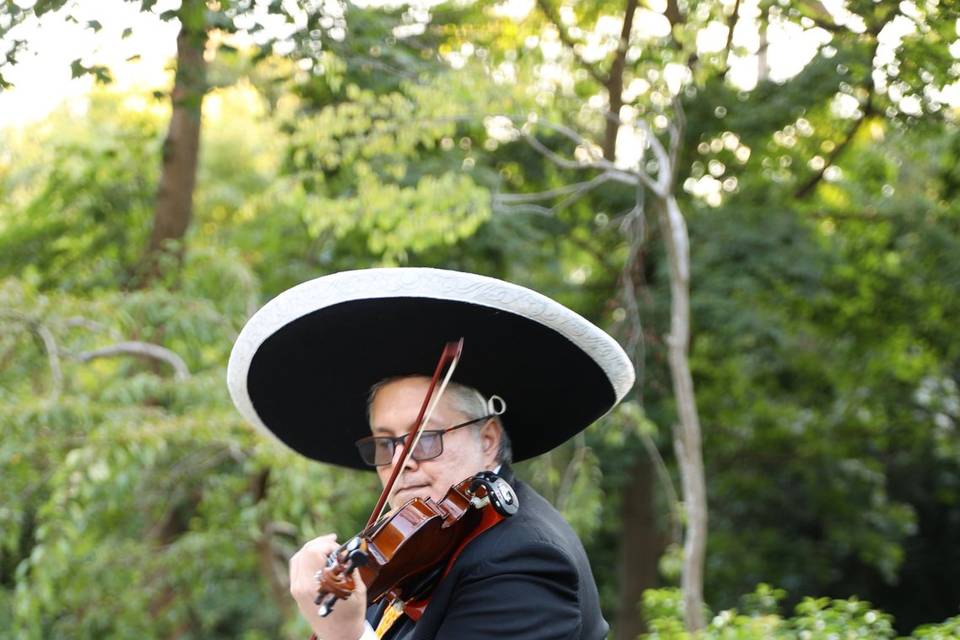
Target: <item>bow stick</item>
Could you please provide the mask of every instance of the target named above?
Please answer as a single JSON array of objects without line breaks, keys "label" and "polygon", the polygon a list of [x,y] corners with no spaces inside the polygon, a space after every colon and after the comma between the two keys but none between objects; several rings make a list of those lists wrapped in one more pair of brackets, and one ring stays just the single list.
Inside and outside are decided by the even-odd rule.
[{"label": "bow stick", "polygon": [[[447,343],[438,362],[425,398],[422,404],[415,422],[417,428],[409,433],[404,440],[402,454],[393,468],[390,478],[386,484],[374,509],[364,529],[367,530],[381,518],[389,500],[393,495],[396,483],[400,476],[407,461],[418,443],[425,426],[429,421],[447,386],[459,361],[464,341],[462,337],[459,341]],[[443,378],[435,395],[434,391],[442,374]]]}]

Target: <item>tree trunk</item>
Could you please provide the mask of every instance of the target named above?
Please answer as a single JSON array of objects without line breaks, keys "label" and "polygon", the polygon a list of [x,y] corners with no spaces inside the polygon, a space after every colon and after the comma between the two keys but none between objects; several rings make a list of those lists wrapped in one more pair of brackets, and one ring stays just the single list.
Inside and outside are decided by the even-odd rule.
[{"label": "tree trunk", "polygon": [[[290,596],[285,564],[273,544],[274,528],[267,518],[263,518],[261,522],[262,533],[255,541],[255,546],[259,569],[262,577],[267,583],[274,607],[285,614],[292,608],[293,600]],[[254,504],[258,504],[266,499],[269,490],[270,470],[266,468],[256,473],[251,480],[251,488]]]},{"label": "tree trunk", "polygon": [[623,104],[623,93],[625,62],[635,14],[637,7],[637,0],[627,0],[624,13],[624,18],[617,52],[609,72],[606,87],[608,95],[609,113],[606,123],[603,147],[604,158],[611,161],[615,161],[616,144],[620,123],[620,111]]},{"label": "tree trunk", "polygon": [[705,627],[703,600],[703,576],[707,531],[707,511],[705,481],[701,446],[701,432],[688,356],[690,330],[689,285],[689,240],[685,220],[674,196],[670,193],[659,206],[660,221],[669,259],[671,291],[671,319],[670,332],[667,337],[668,357],[679,421],[674,431],[676,453],[683,481],[683,497],[686,514],[686,528],[682,582],[685,621],[688,631],[693,632]]},{"label": "tree trunk", "polygon": [[663,552],[664,538],[657,525],[654,503],[654,472],[652,463],[647,455],[639,454],[632,465],[630,481],[623,493],[621,508],[622,536],[619,558],[619,605],[614,627],[616,640],[634,640],[646,630],[639,606],[644,590],[657,587],[658,559]]},{"label": "tree trunk", "polygon": [[169,264],[165,257],[173,257],[178,265],[183,255],[183,240],[192,216],[192,200],[196,179],[200,141],[201,111],[202,100],[206,90],[206,63],[203,55],[206,41],[206,33],[202,25],[197,25],[189,17],[195,2],[184,2],[181,12],[182,25],[177,41],[177,58],[175,82],[172,94],[172,116],[162,152],[162,169],[157,192],[152,233],[144,261],[143,284],[148,283],[163,274]]}]

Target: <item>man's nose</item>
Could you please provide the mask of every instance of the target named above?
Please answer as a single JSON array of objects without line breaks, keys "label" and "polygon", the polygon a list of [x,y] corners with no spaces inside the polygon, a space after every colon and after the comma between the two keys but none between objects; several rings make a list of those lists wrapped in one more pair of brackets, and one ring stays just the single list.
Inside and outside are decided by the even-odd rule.
[{"label": "man's nose", "polygon": [[[402,455],[404,450],[402,444],[397,443],[395,447],[393,458],[391,462],[392,467],[396,466]],[[404,465],[404,469],[415,470],[420,463],[414,459],[413,455],[409,455]],[[415,446],[413,450],[417,450]]]}]

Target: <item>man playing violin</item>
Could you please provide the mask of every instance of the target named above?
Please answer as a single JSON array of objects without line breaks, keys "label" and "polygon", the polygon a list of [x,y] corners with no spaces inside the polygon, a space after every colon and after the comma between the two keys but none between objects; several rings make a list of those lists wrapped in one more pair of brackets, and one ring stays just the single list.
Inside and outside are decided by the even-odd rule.
[{"label": "man playing violin", "polygon": [[[474,538],[452,558],[417,619],[404,614],[402,604],[383,601],[368,606],[366,585],[357,577],[355,591],[323,618],[317,613],[318,573],[341,544],[333,533],[309,541],[290,559],[290,589],[300,611],[320,640],[476,640],[493,637],[536,639],[605,639],[609,627],[601,615],[596,587],[583,546],[559,513],[531,488],[512,476],[513,449],[521,460],[553,448],[609,410],[632,385],[632,367],[614,341],[568,309],[532,291],[480,276],[427,269],[385,269],[337,274],[303,284],[272,301],[246,325],[232,354],[228,378],[235,403],[249,420],[295,450],[316,459],[352,467],[374,467],[384,484],[401,458],[403,438],[416,426],[418,414],[430,387],[429,368],[416,352],[436,342],[428,338],[388,347],[374,379],[359,366],[330,378],[305,368],[294,375],[281,373],[293,365],[348,359],[343,343],[343,331],[371,332],[385,320],[421,329],[411,335],[448,336],[455,330],[465,335],[462,378],[473,386],[451,382],[440,397],[402,471],[389,504],[394,510],[416,497],[440,501],[451,486],[481,471],[495,471],[513,487],[520,509]],[[318,444],[303,435],[317,429],[295,423],[301,412],[286,407],[312,391],[300,382],[303,376],[341,386],[327,401],[353,405],[338,418],[352,428],[330,429]],[[369,430],[364,436],[355,424],[364,417]],[[339,334],[339,339],[317,339],[318,334]],[[361,383],[367,411],[357,400]],[[372,316],[371,327],[356,327]],[[275,402],[277,394],[286,394],[286,402]],[[348,451],[346,436],[356,436]],[[487,299],[475,293],[485,287]],[[296,357],[305,350],[312,358]]]}]

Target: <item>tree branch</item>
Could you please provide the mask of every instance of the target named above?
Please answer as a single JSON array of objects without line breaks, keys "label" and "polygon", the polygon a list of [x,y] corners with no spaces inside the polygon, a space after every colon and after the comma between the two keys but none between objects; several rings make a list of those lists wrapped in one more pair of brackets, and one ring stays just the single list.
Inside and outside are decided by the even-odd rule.
[{"label": "tree branch", "polygon": [[33,329],[43,342],[46,351],[52,379],[51,401],[55,402],[59,397],[63,388],[63,376],[59,349],[53,334],[47,326],[38,322],[32,324]]},{"label": "tree branch", "polygon": [[120,338],[120,334],[111,328],[93,320],[79,316],[75,316],[66,319],[65,326],[69,328],[73,328],[78,327],[97,332],[107,332],[113,337],[119,340]]},{"label": "tree branch", "polygon": [[[642,279],[643,270],[641,261],[642,249],[646,242],[646,236],[644,191],[638,185],[635,206],[620,226],[629,245],[628,257],[621,271],[621,297],[627,309],[627,316],[631,323],[627,339],[627,352],[632,356],[636,372],[636,393],[638,405],[643,406],[644,369],[646,356],[646,343],[640,313],[640,306],[636,292],[638,288],[645,285],[634,278],[635,272]],[[678,544],[682,541],[682,517],[680,511],[681,504],[671,476],[663,458],[651,436],[644,430],[640,430],[640,437],[646,453],[652,461],[658,478],[667,495],[671,542]]]},{"label": "tree branch", "polygon": [[594,168],[589,164],[567,158],[561,156],[541,143],[536,137],[528,133],[524,132],[522,135],[529,145],[542,155],[558,166],[562,168],[574,170],[582,170]]},{"label": "tree branch", "polygon": [[[851,126],[840,143],[836,145],[826,160],[823,167],[808,179],[794,191],[794,197],[799,200],[808,197],[823,178],[827,169],[835,164],[838,158],[849,145],[863,123],[873,112],[873,98],[874,86],[872,75],[868,74],[868,78],[864,84],[867,94],[865,103],[861,105],[862,113]],[[877,46],[876,43],[871,51],[875,54],[870,56],[871,64],[876,52]]]},{"label": "tree branch", "polygon": [[816,173],[811,176],[799,187],[794,191],[794,198],[800,200],[808,197],[823,178],[827,169],[835,164],[840,155],[847,147],[850,143],[868,115],[868,109],[865,109],[861,116],[855,120],[853,124],[848,130],[841,142],[837,144],[826,160],[823,166]]},{"label": "tree branch", "polygon": [[[550,149],[527,131],[522,131],[523,138],[537,151],[561,167],[576,170],[594,169],[604,170],[612,180],[625,184],[635,185],[638,181],[661,197],[663,192],[661,184],[653,181],[642,169],[635,172],[622,170],[613,163],[603,157],[593,156],[589,162],[583,162],[563,157]],[[568,127],[547,121],[540,120],[535,124],[544,126],[560,134],[581,146],[588,147],[594,144]],[[662,145],[657,140],[651,142],[651,146],[655,145],[655,154],[664,152]],[[648,133],[648,137],[653,137],[645,121],[639,121],[640,127]],[[658,178],[664,174],[658,172]],[[661,167],[668,166],[661,163]],[[661,157],[666,158],[665,154]]]},{"label": "tree branch", "polygon": [[886,218],[889,216],[882,214],[873,208],[869,208],[862,211],[849,211],[835,212],[824,210],[813,211],[806,214],[812,217],[820,219],[843,220],[851,220],[866,221]]},{"label": "tree branch", "polygon": [[96,350],[84,352],[76,355],[76,359],[82,362],[88,362],[95,359],[106,357],[112,357],[120,355],[131,355],[159,360],[168,364],[173,368],[176,380],[183,380],[189,378],[190,372],[184,360],[176,353],[164,347],[149,343],[137,341],[126,341]]},{"label": "tree branch", "polygon": [[674,98],[673,102],[674,106],[674,123],[670,125],[670,143],[669,154],[671,171],[670,176],[670,182],[671,188],[676,176],[675,175],[679,154],[681,144],[686,126],[686,119],[682,104],[678,98]]},{"label": "tree branch", "polygon": [[[268,583],[270,593],[277,610],[285,612],[291,608],[291,599],[289,595],[289,581],[282,552],[274,546],[273,541],[275,535],[290,531],[291,527],[286,523],[269,521],[264,519],[262,523],[262,530],[259,536],[255,538],[254,542],[261,574]],[[251,479],[250,486],[254,504],[258,505],[266,499],[270,485],[270,468],[265,468],[258,471]]]},{"label": "tree branch", "polygon": [[[796,3],[795,7],[799,12],[801,16],[810,19],[815,26],[833,34],[843,34],[851,32],[848,28],[833,21],[833,16],[818,2],[801,1]],[[864,21],[865,32],[876,38],[889,21],[893,19],[897,14],[911,17],[896,10],[897,4],[891,2],[893,9],[892,15],[888,13],[879,25],[869,23],[864,16],[856,14]]]},{"label": "tree branch", "polygon": [[5,312],[0,314],[0,318],[7,318],[27,326],[40,339],[43,344],[51,374],[51,385],[50,398],[51,402],[57,402],[63,390],[63,375],[61,363],[62,359],[59,347],[51,330],[46,325],[35,318],[16,312]]},{"label": "tree branch", "polygon": [[538,215],[546,217],[553,217],[556,213],[555,208],[530,203],[517,205],[508,205],[498,204],[495,200],[493,203],[494,210],[504,214],[529,214]]},{"label": "tree branch", "polygon": [[[529,213],[552,217],[559,211],[571,205],[577,200],[601,184],[612,179],[608,173],[601,173],[593,179],[567,186],[541,192],[526,194],[498,194],[493,197],[493,207],[495,211],[512,214],[519,213]],[[609,260],[607,255],[573,233],[565,233],[563,238],[587,252],[608,274],[615,275],[618,270]],[[564,199],[550,207],[535,204],[526,200],[543,200],[566,194]],[[513,206],[508,202],[518,202]]]},{"label": "tree branch", "polygon": [[584,435],[581,431],[575,438],[575,451],[564,471],[557,493],[557,509],[562,511],[566,505],[573,483],[581,468],[587,452],[587,448]]},{"label": "tree branch", "polygon": [[[603,172],[590,180],[559,188],[530,194],[495,194],[492,200],[492,205],[495,209],[516,213],[525,211],[538,214],[551,215],[574,204],[578,200],[603,183],[615,179],[609,173]],[[567,196],[549,208],[534,204],[528,201],[544,200],[563,195]],[[517,205],[511,206],[510,202],[517,202]]]},{"label": "tree branch", "polygon": [[638,119],[634,125],[645,132],[647,139],[656,159],[658,167],[656,183],[648,176],[643,168],[639,168],[635,174],[659,198],[665,198],[669,194],[672,181],[673,165],[670,159],[670,155],[644,119]]},{"label": "tree branch", "polygon": [[671,193],[657,208],[666,245],[670,272],[671,306],[670,331],[667,336],[668,356],[679,422],[674,429],[675,448],[683,482],[682,487],[686,512],[686,531],[682,580],[684,603],[684,616],[687,629],[692,633],[705,627],[703,607],[703,577],[707,532],[707,512],[705,482],[702,455],[701,431],[688,355],[690,335],[689,268],[689,238],[685,221],[676,199]]},{"label": "tree branch", "polygon": [[727,24],[728,32],[724,48],[724,63],[725,67],[722,76],[725,80],[730,69],[730,63],[729,61],[731,52],[734,30],[738,21],[740,4],[741,0],[735,0],[734,8],[727,20]]},{"label": "tree branch", "polygon": [[646,357],[646,345],[640,313],[640,305],[637,299],[636,290],[643,285],[635,280],[634,273],[640,273],[642,278],[640,255],[646,239],[646,231],[643,189],[638,186],[635,207],[623,220],[621,228],[629,247],[628,256],[621,271],[621,296],[628,309],[628,317],[632,322],[626,341],[627,351],[634,356],[639,401],[642,407],[642,391],[644,383],[644,373],[643,369]]},{"label": "tree branch", "polygon": [[524,203],[541,200],[546,200],[561,196],[565,196],[573,194],[580,194],[593,188],[611,179],[607,173],[602,173],[597,176],[589,180],[571,184],[548,190],[530,193],[506,194],[496,194],[495,199],[500,202],[508,204]]}]

